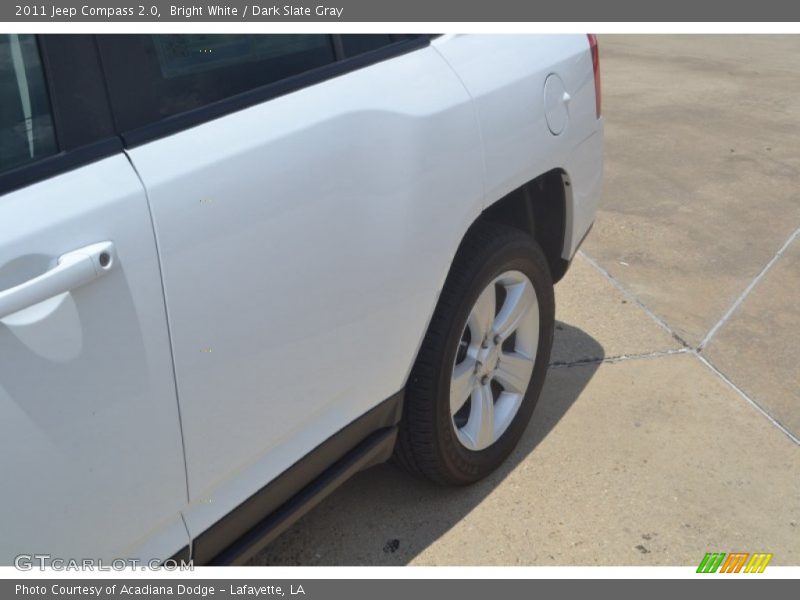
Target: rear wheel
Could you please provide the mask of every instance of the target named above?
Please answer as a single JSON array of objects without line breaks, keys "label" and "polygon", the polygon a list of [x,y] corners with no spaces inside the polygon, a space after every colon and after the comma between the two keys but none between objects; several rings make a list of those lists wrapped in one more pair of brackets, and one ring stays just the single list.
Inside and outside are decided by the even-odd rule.
[{"label": "rear wheel", "polygon": [[554,318],[553,286],[546,260],[540,248],[530,236],[510,227],[487,223],[478,225],[469,232],[457,254],[408,382],[404,412],[398,444],[395,451],[396,462],[410,471],[441,483],[467,484],[486,476],[504,460],[517,444],[531,416],[545,379],[552,341]]}]

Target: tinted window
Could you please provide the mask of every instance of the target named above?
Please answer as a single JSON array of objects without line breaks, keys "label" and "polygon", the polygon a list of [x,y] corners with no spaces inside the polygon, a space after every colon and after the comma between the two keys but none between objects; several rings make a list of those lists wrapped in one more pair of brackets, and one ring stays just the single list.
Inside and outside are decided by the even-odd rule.
[{"label": "tinted window", "polygon": [[310,34],[304,35],[275,34],[271,35],[231,35],[192,34],[188,35],[120,36],[98,36],[112,102],[122,130],[129,130],[239,94],[334,62],[334,52],[330,36]]},{"label": "tinted window", "polygon": [[349,34],[340,36],[345,57],[350,57],[383,47],[389,45],[392,41],[391,36],[387,34]]},{"label": "tinted window", "polygon": [[0,35],[0,171],[5,171],[56,153],[57,148],[47,92],[35,35]]}]

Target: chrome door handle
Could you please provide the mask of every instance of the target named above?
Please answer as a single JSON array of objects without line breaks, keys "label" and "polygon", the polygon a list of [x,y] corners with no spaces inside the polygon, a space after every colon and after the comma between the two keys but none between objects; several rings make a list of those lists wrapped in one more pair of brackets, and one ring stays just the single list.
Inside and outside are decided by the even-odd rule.
[{"label": "chrome door handle", "polygon": [[113,268],[116,259],[113,242],[108,241],[93,244],[65,254],[59,258],[56,266],[45,273],[13,287],[0,291],[0,319],[55,296],[86,284],[100,277]]}]

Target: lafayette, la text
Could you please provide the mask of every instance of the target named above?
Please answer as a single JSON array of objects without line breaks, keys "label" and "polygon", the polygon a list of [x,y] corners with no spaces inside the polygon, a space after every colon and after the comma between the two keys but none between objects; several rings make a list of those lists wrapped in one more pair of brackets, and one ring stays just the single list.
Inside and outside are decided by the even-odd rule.
[{"label": "lafayette, la text", "polygon": [[96,585],[57,584],[47,585],[35,584],[31,585],[21,584],[16,584],[15,595],[20,596],[70,596],[75,597],[92,596],[96,597],[120,595],[127,596],[131,595],[138,597],[156,595],[160,596],[169,595],[196,597],[204,597],[219,595],[245,596],[250,597],[298,595],[307,595],[301,584],[290,584],[289,589],[276,585],[261,585],[231,584],[227,587],[203,584],[171,584],[165,585],[149,584],[128,585],[124,584]]}]

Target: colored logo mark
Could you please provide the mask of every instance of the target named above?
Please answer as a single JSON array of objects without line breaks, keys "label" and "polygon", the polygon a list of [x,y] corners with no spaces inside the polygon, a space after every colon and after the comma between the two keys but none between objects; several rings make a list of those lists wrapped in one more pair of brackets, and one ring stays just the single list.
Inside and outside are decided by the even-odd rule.
[{"label": "colored logo mark", "polygon": [[773,556],[771,553],[756,553],[752,554],[746,553],[706,553],[695,572],[700,573],[737,573],[741,572],[746,573],[763,573]]}]

